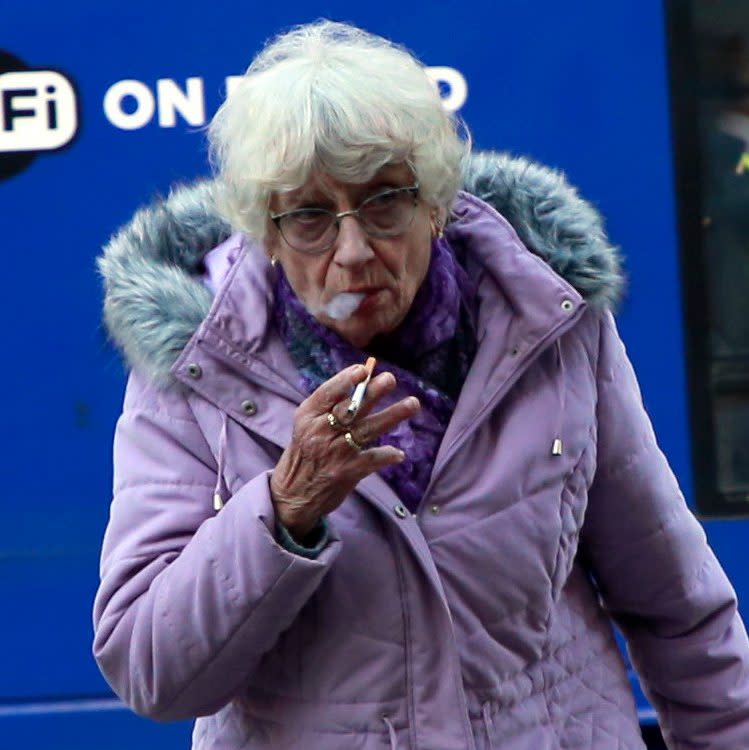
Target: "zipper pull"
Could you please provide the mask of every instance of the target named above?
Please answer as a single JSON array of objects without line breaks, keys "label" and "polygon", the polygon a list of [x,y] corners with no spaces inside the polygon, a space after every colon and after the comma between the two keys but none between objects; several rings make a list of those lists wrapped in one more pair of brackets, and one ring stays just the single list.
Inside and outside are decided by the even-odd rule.
[{"label": "zipper pull", "polygon": [[218,512],[224,507],[224,502],[219,492],[215,492],[213,496],[213,505],[214,511]]}]

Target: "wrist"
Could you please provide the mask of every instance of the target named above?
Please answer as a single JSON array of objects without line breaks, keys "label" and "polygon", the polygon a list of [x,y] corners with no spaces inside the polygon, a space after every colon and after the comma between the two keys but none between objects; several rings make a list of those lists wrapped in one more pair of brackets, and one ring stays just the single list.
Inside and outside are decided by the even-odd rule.
[{"label": "wrist", "polygon": [[277,522],[283,526],[295,540],[300,541],[310,534],[319,524],[321,517],[309,511],[311,510],[304,506],[299,506],[274,497],[273,501]]},{"label": "wrist", "polygon": [[276,524],[276,538],[278,543],[290,553],[311,559],[316,559],[328,543],[329,538],[328,527],[325,517],[322,517],[315,528],[303,539],[297,539],[292,536],[287,528],[281,524],[277,519]]},{"label": "wrist", "polygon": [[325,523],[321,517],[310,530],[287,529],[288,534],[299,546],[311,549],[317,547],[325,533]]},{"label": "wrist", "polygon": [[270,485],[271,498],[277,522],[283,526],[295,540],[301,541],[319,526],[322,517],[305,499],[295,498],[288,499],[276,484],[275,474],[271,476]]},{"label": "wrist", "polygon": [[278,516],[278,520],[286,529],[294,540],[302,546],[311,546],[305,543],[308,538],[315,533],[320,524],[320,518],[300,519],[293,519],[285,520],[282,516]]}]

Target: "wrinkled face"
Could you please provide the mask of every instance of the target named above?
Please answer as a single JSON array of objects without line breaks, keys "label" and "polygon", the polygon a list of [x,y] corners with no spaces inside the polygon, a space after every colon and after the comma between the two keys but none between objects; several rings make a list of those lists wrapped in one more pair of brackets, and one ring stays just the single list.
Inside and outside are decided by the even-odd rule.
[{"label": "wrinkled face", "polygon": [[[432,230],[436,211],[418,199],[411,224],[398,236],[385,238],[368,236],[355,215],[341,219],[337,237],[329,250],[316,255],[302,253],[289,246],[274,224],[270,223],[266,243],[266,250],[279,261],[295,293],[316,318],[358,348],[366,347],[373,337],[394,330],[405,317],[426,274],[430,262]],[[274,215],[302,208],[322,208],[336,213],[357,209],[364,201],[389,189],[412,186],[416,182],[411,170],[405,163],[383,167],[371,180],[361,184],[343,183],[323,174],[313,175],[301,188],[272,196],[269,210]],[[364,295],[349,317],[338,319],[339,313],[326,309],[332,303],[335,307],[341,293],[358,293]]]}]

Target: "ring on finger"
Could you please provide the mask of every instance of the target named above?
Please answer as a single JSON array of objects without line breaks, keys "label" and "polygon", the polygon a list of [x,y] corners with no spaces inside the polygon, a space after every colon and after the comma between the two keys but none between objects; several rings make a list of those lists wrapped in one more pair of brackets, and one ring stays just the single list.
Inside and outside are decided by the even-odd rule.
[{"label": "ring on finger", "polygon": [[357,452],[361,452],[363,450],[363,446],[356,441],[350,431],[343,434],[344,439],[351,448]]},{"label": "ring on finger", "polygon": [[327,421],[331,428],[335,430],[339,430],[342,426],[340,422],[337,418],[332,412],[327,412],[326,417]]}]

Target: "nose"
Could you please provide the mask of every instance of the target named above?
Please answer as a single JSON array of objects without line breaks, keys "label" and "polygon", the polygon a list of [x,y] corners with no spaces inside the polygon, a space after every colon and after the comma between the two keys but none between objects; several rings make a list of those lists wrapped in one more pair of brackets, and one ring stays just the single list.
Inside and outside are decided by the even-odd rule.
[{"label": "nose", "polygon": [[375,254],[370,245],[367,236],[363,230],[356,216],[345,216],[340,221],[338,233],[335,244],[334,262],[342,266],[354,266],[364,264],[373,258]]}]

